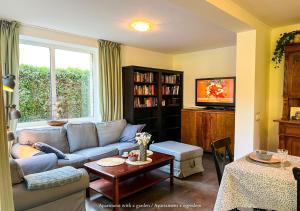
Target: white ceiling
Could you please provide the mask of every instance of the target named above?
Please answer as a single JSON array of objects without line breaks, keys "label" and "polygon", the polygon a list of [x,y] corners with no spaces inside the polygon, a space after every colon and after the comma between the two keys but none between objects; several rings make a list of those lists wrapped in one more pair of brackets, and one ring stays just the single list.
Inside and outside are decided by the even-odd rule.
[{"label": "white ceiling", "polygon": [[274,27],[292,24],[300,23],[300,0],[234,0],[234,2],[251,13],[256,16],[263,22],[270,26]]},{"label": "white ceiling", "polygon": [[[94,38],[110,40],[133,46],[162,52],[171,53],[185,52],[227,46],[235,44],[235,33],[225,29],[200,14],[208,13],[212,6],[204,0],[20,0],[0,0],[0,17],[18,20],[22,23],[61,31]],[[152,32],[145,33],[132,31],[128,26],[131,22],[140,19],[148,20],[154,24]],[[199,8],[197,13],[182,4],[196,3]]]}]

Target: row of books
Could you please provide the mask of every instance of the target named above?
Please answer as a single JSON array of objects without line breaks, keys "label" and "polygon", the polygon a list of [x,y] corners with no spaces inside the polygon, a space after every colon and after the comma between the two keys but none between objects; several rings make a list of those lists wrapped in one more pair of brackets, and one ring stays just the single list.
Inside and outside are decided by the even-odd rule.
[{"label": "row of books", "polygon": [[179,86],[170,86],[172,87],[168,86],[163,86],[162,89],[162,94],[165,95],[178,95],[179,93]]},{"label": "row of books", "polygon": [[162,78],[162,83],[168,83],[173,84],[180,83],[180,75],[163,75]]},{"label": "row of books", "polygon": [[176,99],[172,98],[170,99],[163,99],[162,102],[162,106],[180,106],[180,99]]},{"label": "row of books", "polygon": [[152,97],[142,98],[137,97],[135,98],[134,99],[134,108],[152,107],[156,107],[158,103],[158,101],[156,97]]},{"label": "row of books", "polygon": [[155,86],[153,85],[145,85],[141,86],[135,85],[134,88],[134,95],[155,95]]},{"label": "row of books", "polygon": [[145,82],[150,83],[154,82],[154,74],[152,72],[142,73],[138,72],[134,72],[134,82]]}]

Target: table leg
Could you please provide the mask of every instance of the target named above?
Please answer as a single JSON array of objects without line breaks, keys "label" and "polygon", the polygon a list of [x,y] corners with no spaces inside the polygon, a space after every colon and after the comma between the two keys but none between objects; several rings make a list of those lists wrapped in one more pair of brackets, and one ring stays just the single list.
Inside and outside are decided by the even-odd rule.
[{"label": "table leg", "polygon": [[170,187],[172,188],[174,184],[174,177],[173,179],[174,173],[174,167],[173,160],[171,160],[170,163]]},{"label": "table leg", "polygon": [[119,204],[119,179],[117,178],[115,178],[113,182],[114,193],[113,198],[113,205],[116,206],[112,209],[115,211],[119,211],[119,206],[118,208]]},{"label": "table leg", "polygon": [[90,198],[90,188],[88,188],[90,187],[86,188],[86,198]]}]

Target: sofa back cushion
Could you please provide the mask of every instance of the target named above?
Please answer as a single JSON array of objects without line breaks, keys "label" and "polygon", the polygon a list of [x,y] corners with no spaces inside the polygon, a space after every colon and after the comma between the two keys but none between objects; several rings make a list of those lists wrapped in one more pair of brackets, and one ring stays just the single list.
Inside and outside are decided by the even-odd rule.
[{"label": "sofa back cushion", "polygon": [[106,146],[106,145],[118,142],[120,138],[120,136],[124,128],[126,127],[127,123],[125,119],[121,119],[123,120],[109,121],[111,122],[104,122],[96,123],[97,130],[98,134],[99,144],[101,146]]},{"label": "sofa back cushion", "polygon": [[67,135],[71,153],[79,150],[94,147],[98,147],[99,145],[97,134],[97,132],[95,124],[91,122],[87,122],[89,123],[70,123],[65,126],[67,130]]},{"label": "sofa back cushion", "polygon": [[34,144],[38,142],[42,142],[47,144],[65,153],[69,153],[69,147],[67,139],[66,130],[64,127],[42,127],[44,128],[39,128],[23,129],[17,132],[18,140],[19,143],[24,145],[28,145],[32,146]]}]

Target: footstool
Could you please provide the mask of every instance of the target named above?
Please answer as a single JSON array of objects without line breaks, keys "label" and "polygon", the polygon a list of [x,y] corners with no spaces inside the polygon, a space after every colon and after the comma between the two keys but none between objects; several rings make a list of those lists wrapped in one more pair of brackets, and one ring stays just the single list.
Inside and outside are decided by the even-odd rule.
[{"label": "footstool", "polygon": [[[172,155],[175,157],[174,162],[174,176],[181,178],[183,178],[191,175],[196,173],[203,172],[204,170],[202,162],[203,150],[201,147],[196,146],[182,143],[174,141],[164,141],[166,142],[155,143],[150,145],[149,149],[153,151],[162,153]],[[161,170],[165,172],[169,172],[170,171],[170,167],[169,165],[161,168]]]}]

